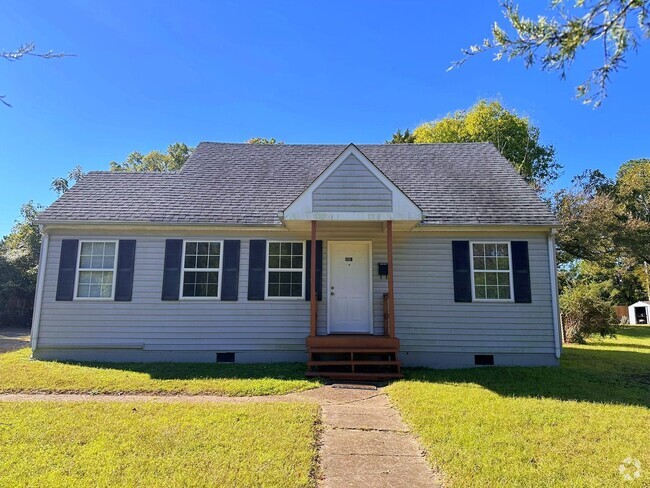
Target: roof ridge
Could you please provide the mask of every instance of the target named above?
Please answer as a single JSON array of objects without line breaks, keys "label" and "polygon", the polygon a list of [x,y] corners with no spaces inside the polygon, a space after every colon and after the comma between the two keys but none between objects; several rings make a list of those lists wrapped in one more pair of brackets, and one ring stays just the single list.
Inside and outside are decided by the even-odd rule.
[{"label": "roof ridge", "polygon": [[214,145],[250,147],[321,147],[333,147],[342,146],[346,147],[353,143],[356,146],[398,147],[410,147],[445,146],[456,146],[479,145],[495,145],[490,141],[473,142],[446,142],[424,143],[401,143],[397,144],[381,143],[357,143],[353,142],[343,143],[290,143],[262,144],[253,144],[242,142],[200,141],[197,146],[204,145]]}]

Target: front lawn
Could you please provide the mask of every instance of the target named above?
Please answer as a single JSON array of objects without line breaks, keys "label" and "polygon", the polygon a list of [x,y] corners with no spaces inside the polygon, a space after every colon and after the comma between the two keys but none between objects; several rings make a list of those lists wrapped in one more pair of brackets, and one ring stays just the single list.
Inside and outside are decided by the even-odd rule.
[{"label": "front lawn", "polygon": [[0,393],[14,393],[19,392],[124,394],[205,394],[235,396],[264,395],[278,395],[301,391],[320,386],[318,380],[305,380],[305,365],[300,363],[240,364],[176,363],[76,363],[30,360],[30,350],[25,348],[17,351],[0,354]]},{"label": "front lawn", "polygon": [[0,486],[94,486],[99,487],[122,486],[162,487],[209,486],[269,486],[298,487],[313,486],[316,466],[316,436],[318,407],[307,404],[258,404],[232,405],[143,403],[63,403],[53,402],[0,402]]},{"label": "front lawn", "polygon": [[[390,398],[420,437],[428,452],[428,459],[446,475],[452,486],[650,486],[650,327],[627,327],[614,339],[592,339],[588,345],[565,347],[560,368],[487,368],[443,371],[427,370],[410,370],[405,381],[396,382],[387,388]],[[639,460],[642,466],[641,478],[626,483],[618,467],[628,458]],[[632,474],[637,468],[626,467],[626,472]]]}]

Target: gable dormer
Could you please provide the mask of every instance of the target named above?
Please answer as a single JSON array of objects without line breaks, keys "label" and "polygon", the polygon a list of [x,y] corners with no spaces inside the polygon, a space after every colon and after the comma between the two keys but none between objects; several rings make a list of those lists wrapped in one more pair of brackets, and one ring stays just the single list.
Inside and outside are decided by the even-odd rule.
[{"label": "gable dormer", "polygon": [[379,221],[391,220],[398,221],[412,221],[416,223],[422,220],[422,211],[355,146],[351,143],[283,213],[284,220]]}]

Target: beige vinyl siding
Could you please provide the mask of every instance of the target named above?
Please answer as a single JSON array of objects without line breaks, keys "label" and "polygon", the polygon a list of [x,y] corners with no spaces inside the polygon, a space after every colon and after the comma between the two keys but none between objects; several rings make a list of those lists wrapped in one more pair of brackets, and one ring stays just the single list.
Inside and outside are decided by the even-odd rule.
[{"label": "beige vinyl siding", "polygon": [[392,192],[363,164],[352,154],[340,164],[332,174],[315,189],[312,196],[313,200],[312,207],[314,212],[392,212],[393,208],[392,201]]},{"label": "beige vinyl siding", "polygon": [[[134,234],[125,232],[99,233],[78,232],[51,233],[48,254],[38,348],[70,346],[104,347],[142,344],[146,351],[305,351],[305,339],[309,333],[309,303],[303,300],[285,300],[247,301],[250,239],[309,240],[308,232],[270,232],[265,233],[212,231],[176,232],[170,231]],[[494,239],[528,240],[531,272],[532,303],[454,303],[451,251],[451,240],[489,239],[486,234],[438,234],[427,232],[398,232],[394,237],[396,313],[396,331],[404,352],[537,353],[553,353],[553,328],[547,243],[544,234],[509,235]],[[57,278],[62,238],[137,239],[132,302],[99,301],[55,301]],[[167,238],[190,238],[241,239],[239,283],[239,300],[235,302],[204,300],[161,301],[165,242]],[[318,239],[323,240],[323,299],[318,306],[318,334],[326,334],[327,307],[327,240],[372,240],[373,312],[375,334],[383,333],[382,294],[387,291],[387,280],[378,278],[377,263],[386,261],[386,236],[381,224],[318,223]]]}]

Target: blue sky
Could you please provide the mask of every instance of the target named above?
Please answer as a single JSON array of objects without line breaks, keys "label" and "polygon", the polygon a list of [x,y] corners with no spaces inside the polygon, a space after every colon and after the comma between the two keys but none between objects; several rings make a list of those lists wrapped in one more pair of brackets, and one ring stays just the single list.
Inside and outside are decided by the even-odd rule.
[{"label": "blue sky", "polygon": [[[489,54],[472,60],[459,70],[446,71],[451,61],[459,58],[461,49],[486,37],[493,21],[502,19],[497,0],[397,2],[379,1],[221,1],[217,2],[89,1],[29,2],[5,1],[0,18],[0,49],[11,49],[32,40],[41,48],[75,53],[77,57],[48,61],[34,59],[0,64],[0,94],[5,94],[14,108],[0,108],[0,163],[4,179],[0,205],[0,236],[8,233],[22,203],[31,200],[47,205],[56,197],[49,187],[53,177],[63,175],[78,163],[86,170],[108,169],[109,160],[122,161],[130,151],[162,150],[177,140],[193,145],[203,140],[241,142],[253,136],[274,137],[288,143],[382,143],[394,132],[469,106],[481,98],[500,98],[506,105],[529,117],[540,127],[543,141],[554,145],[565,172],[561,185],[586,168],[600,168],[612,176],[622,161],[650,155],[647,81],[650,77],[650,50],[646,47],[630,57],[627,69],[615,75],[606,104],[596,111],[572,99],[575,87],[598,62],[597,53],[587,52],[564,82],[555,75],[524,68],[520,61],[495,63]],[[546,8],[546,1],[526,5],[531,12]]]}]

